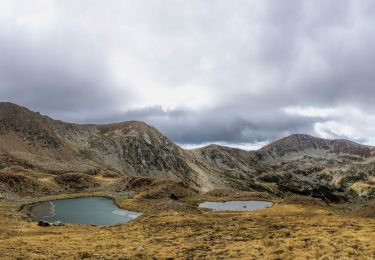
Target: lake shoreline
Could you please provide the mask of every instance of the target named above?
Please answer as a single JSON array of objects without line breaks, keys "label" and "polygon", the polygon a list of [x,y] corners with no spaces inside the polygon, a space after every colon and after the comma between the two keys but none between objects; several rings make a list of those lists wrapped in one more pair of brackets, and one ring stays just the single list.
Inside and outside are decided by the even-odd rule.
[{"label": "lake shoreline", "polygon": [[[101,196],[97,196],[93,197],[85,197],[71,198],[56,200],[52,200],[35,204],[31,206],[29,211],[31,218],[35,221],[46,221],[50,222],[59,221],[71,224],[90,225],[105,226],[109,226],[128,222],[142,215],[142,213],[119,208],[114,202],[112,198]],[[51,205],[55,214],[50,214]]]}]

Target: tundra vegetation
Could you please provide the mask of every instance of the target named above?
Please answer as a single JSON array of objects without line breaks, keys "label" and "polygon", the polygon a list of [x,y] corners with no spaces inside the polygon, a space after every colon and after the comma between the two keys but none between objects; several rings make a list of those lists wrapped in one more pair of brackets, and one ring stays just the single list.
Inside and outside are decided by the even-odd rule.
[{"label": "tundra vegetation", "polygon": [[[182,149],[154,128],[144,123],[135,121],[104,125],[77,125],[54,120],[11,103],[0,103],[0,259],[162,259],[228,258],[243,259],[371,259],[375,257],[375,148],[344,140],[327,140],[305,135],[293,135],[272,143],[256,151],[247,151],[214,145],[192,150]],[[84,196],[110,196],[120,208],[144,212],[142,216],[130,222],[107,227],[68,224],[57,226],[41,227],[28,216],[32,203],[56,199],[80,197]],[[206,201],[227,201],[231,200],[265,200],[275,203],[271,208],[246,212],[219,212],[198,208],[199,203]]]}]

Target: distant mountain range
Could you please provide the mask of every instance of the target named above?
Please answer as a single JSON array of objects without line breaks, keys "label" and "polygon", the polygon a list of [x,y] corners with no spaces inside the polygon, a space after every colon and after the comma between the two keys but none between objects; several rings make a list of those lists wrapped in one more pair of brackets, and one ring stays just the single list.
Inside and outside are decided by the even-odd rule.
[{"label": "distant mountain range", "polygon": [[149,176],[180,181],[194,190],[202,192],[214,189],[234,189],[267,192],[276,196],[282,196],[287,193],[294,193],[322,198],[331,201],[345,200],[349,198],[375,198],[375,148],[346,140],[328,140],[306,135],[295,134],[272,143],[256,151],[248,151],[216,145],[210,145],[202,148],[187,150],[179,147],[153,127],[138,121],[132,121],[102,125],[83,125],[68,123],[56,120],[11,103],[0,103],[0,166],[19,167],[50,174],[81,173],[92,175],[101,175],[110,173],[128,176]]}]

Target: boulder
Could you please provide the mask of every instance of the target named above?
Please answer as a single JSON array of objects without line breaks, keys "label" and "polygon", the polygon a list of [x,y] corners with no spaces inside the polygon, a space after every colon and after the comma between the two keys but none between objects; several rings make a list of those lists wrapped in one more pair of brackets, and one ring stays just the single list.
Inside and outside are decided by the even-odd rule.
[{"label": "boulder", "polygon": [[40,220],[38,223],[38,226],[44,227],[48,227],[52,225],[49,223],[50,222]]},{"label": "boulder", "polygon": [[177,195],[175,193],[171,193],[170,195],[170,199],[174,200],[178,200],[179,199]]},{"label": "boulder", "polygon": [[54,226],[64,226],[64,223],[60,221],[56,221],[51,224]]}]

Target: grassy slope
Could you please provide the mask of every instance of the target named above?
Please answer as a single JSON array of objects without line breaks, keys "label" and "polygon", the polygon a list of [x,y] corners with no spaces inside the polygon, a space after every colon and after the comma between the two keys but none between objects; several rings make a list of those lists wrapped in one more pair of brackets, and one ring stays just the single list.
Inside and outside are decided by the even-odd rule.
[{"label": "grassy slope", "polygon": [[340,259],[351,258],[371,259],[375,257],[375,219],[357,218],[337,213],[331,209],[313,205],[277,204],[270,209],[254,212],[216,213],[204,210],[199,212],[191,211],[182,212],[172,211],[164,211],[144,216],[130,223],[109,227],[97,227],[73,225],[46,228],[38,227],[35,223],[22,220],[14,213],[10,216],[3,214],[17,208],[17,206],[0,200],[0,253],[1,259],[43,259],[58,258],[73,259],[92,258],[109,259],[150,258],[154,256],[163,259],[170,257],[177,258],[196,258],[201,257],[247,259],[262,257],[270,259],[287,258],[285,259],[307,258],[314,259],[327,257],[327,259],[336,258]]}]

